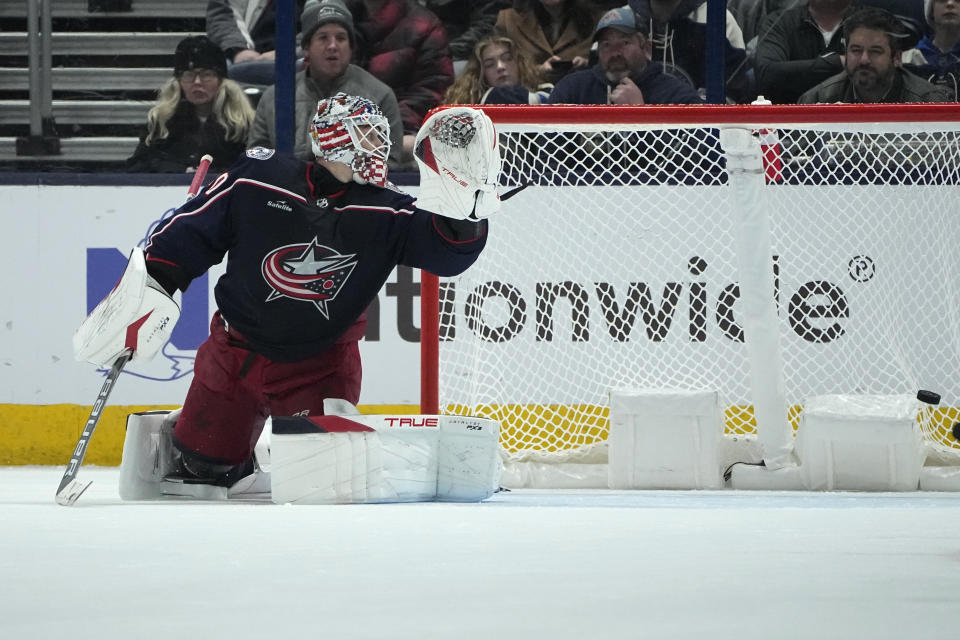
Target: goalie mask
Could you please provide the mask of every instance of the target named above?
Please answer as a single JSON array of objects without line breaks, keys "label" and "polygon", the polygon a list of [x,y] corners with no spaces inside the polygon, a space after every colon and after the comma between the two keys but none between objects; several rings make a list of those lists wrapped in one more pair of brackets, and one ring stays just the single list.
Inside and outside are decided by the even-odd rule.
[{"label": "goalie mask", "polygon": [[376,104],[366,98],[339,93],[333,97],[320,101],[310,127],[312,149],[315,156],[324,160],[345,163],[354,170],[354,179],[361,184],[369,183],[382,186],[386,184],[386,163],[391,148],[389,123]]}]

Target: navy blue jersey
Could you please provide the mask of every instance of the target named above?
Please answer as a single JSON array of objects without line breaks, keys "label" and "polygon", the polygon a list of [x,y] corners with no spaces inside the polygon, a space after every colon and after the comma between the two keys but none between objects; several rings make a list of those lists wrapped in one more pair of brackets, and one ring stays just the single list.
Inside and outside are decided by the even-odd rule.
[{"label": "navy blue jersey", "polygon": [[[339,340],[358,339],[356,330],[350,332],[397,264],[421,268],[441,276],[457,275],[474,263],[486,241],[486,224],[450,220],[416,207],[412,196],[392,189],[338,182],[325,168],[265,149],[255,147],[191,201],[180,207],[169,221],[155,232],[145,250],[149,269],[181,289],[227,256],[226,270],[215,286],[216,303],[230,327],[242,335],[252,350],[276,361],[297,361],[327,349]],[[456,233],[468,225],[468,235]]]}]

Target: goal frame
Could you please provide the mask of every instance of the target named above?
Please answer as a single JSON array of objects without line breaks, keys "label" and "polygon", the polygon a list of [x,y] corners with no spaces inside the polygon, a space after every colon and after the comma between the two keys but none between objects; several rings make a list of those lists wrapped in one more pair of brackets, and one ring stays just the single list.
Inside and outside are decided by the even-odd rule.
[{"label": "goal frame", "polygon": [[[680,128],[700,126],[722,130],[728,128],[760,131],[785,125],[789,127],[829,127],[855,123],[883,123],[909,131],[916,125],[939,123],[956,123],[960,130],[960,111],[955,104],[901,104],[879,105],[835,104],[831,105],[694,105],[672,106],[557,105],[529,106],[478,106],[491,118],[495,125],[518,126],[540,133],[572,125],[585,132],[608,130],[619,125],[640,129],[649,128]],[[440,321],[439,278],[421,271],[421,412],[431,414],[441,413],[439,402],[440,347]],[[496,215],[491,220],[491,233],[496,233]]]}]

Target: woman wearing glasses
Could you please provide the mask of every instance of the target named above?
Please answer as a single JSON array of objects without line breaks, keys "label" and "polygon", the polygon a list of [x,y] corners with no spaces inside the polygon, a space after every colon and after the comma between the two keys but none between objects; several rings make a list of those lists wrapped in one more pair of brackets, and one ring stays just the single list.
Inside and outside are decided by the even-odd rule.
[{"label": "woman wearing glasses", "polygon": [[227,70],[225,54],[205,36],[192,36],[180,41],[175,52],[174,76],[159,89],[157,103],[148,113],[146,130],[135,152],[127,161],[127,170],[134,172],[193,172],[203,154],[211,154],[214,159],[211,170],[216,171],[230,166],[245,149],[245,143],[255,112],[239,85],[226,77]]}]

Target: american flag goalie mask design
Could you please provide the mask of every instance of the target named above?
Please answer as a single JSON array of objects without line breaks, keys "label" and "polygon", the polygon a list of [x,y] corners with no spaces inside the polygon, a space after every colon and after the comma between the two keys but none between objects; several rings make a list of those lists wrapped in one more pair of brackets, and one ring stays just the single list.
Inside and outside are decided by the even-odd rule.
[{"label": "american flag goalie mask design", "polygon": [[363,184],[368,183],[382,186],[386,184],[386,165],[391,146],[389,123],[376,104],[366,98],[339,93],[332,97],[320,101],[310,127],[311,144],[314,155],[325,160],[345,163],[353,169],[355,181]]}]

